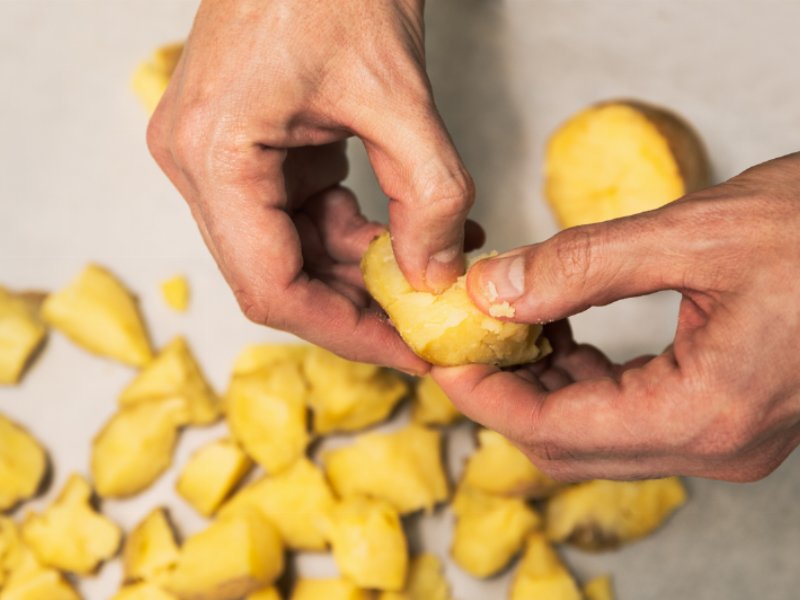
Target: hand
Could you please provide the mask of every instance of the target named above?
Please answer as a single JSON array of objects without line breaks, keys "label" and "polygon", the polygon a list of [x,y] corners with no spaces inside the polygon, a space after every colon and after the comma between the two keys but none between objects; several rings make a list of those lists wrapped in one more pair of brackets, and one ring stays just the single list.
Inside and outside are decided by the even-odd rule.
[{"label": "hand", "polygon": [[640,357],[625,365],[614,365],[594,348],[575,344],[564,322],[545,327],[556,351],[541,363],[506,372],[485,365],[433,370],[433,374],[460,410],[475,420],[508,436],[543,470],[561,479],[611,478],[622,479],[681,474],[736,481],[758,480],[773,471],[800,442],[800,153],[757,166],[723,184],[690,195],[659,210],[619,220],[567,230],[548,240],[475,265],[468,274],[468,287],[475,302],[488,311],[485,289],[491,281],[500,293],[497,303],[507,299],[516,310],[515,322],[548,322],[623,298],[669,289],[683,294],[673,344],[657,357]]},{"label": "hand", "polygon": [[352,193],[338,186],[348,173],[342,140],[354,134],[362,139],[384,192],[390,199],[390,224],[399,263],[412,284],[421,289],[442,289],[463,272],[462,246],[465,219],[473,198],[473,187],[435,108],[424,68],[423,0],[203,0],[177,70],[150,124],[147,141],[155,159],[186,199],[203,236],[246,315],[253,321],[292,332],[352,359],[388,364],[416,373],[426,372],[429,366],[410,351],[387,321],[369,308],[357,264],[368,243],[382,228],[365,220]]}]

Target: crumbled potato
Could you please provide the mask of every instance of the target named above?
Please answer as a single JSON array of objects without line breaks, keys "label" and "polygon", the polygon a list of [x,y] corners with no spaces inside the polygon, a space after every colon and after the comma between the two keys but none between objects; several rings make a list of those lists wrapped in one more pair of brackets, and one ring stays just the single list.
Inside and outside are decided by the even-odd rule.
[{"label": "crumbled potato", "polygon": [[184,312],[188,309],[190,297],[190,290],[188,281],[184,276],[176,275],[166,280],[161,283],[161,290],[164,300],[169,307],[178,312]]},{"label": "crumbled potato", "polygon": [[133,495],[147,488],[170,466],[180,427],[189,420],[185,404],[179,397],[169,400],[136,404],[118,411],[106,424],[92,443],[91,472],[99,496],[118,498]]},{"label": "crumbled potato", "polygon": [[233,377],[251,374],[266,370],[279,364],[290,363],[302,367],[305,357],[312,347],[306,344],[288,343],[284,344],[257,344],[248,346],[238,355],[232,370]]},{"label": "crumbled potato", "polygon": [[284,362],[243,376],[233,376],[225,399],[226,417],[233,437],[239,442],[246,452],[270,474],[275,474],[287,468],[304,454],[309,438],[307,427],[307,387],[299,366],[292,362]]},{"label": "crumbled potato", "polygon": [[22,427],[0,414],[0,513],[13,507],[18,503],[35,495],[38,490],[47,471],[48,463],[46,452],[33,436]]},{"label": "crumbled potato", "polygon": [[120,589],[110,600],[178,600],[178,598],[154,584],[147,582],[138,583],[127,585]]},{"label": "crumbled potato", "polygon": [[536,512],[521,499],[495,496],[461,485],[456,494],[451,507],[456,517],[451,550],[452,557],[459,566],[475,577],[484,578],[494,575],[506,566],[521,549],[528,533],[538,528],[542,522]]},{"label": "crumbled potato", "polygon": [[80,476],[73,473],[55,501],[42,514],[28,513],[22,522],[22,536],[25,543],[31,549],[42,564],[62,570],[84,575],[92,573],[101,562],[112,557],[120,546],[122,534],[118,526],[92,508],[91,501],[92,491],[90,485]]},{"label": "crumbled potato", "polygon": [[492,494],[516,496],[539,499],[550,496],[564,485],[549,477],[532,464],[524,454],[501,434],[487,429],[481,429],[478,433],[479,449],[470,456],[466,464],[463,479],[466,485]]},{"label": "crumbled potato", "polygon": [[179,550],[175,535],[164,508],[159,507],[150,512],[130,533],[126,540],[122,557],[124,577],[124,581],[129,582],[143,581],[161,584],[165,582],[170,570],[174,567],[178,560]]},{"label": "crumbled potato", "polygon": [[180,42],[162,46],[156,49],[148,60],[140,64],[133,73],[131,84],[134,91],[150,114],[154,111],[165,91],[183,50],[184,44]]},{"label": "crumbled potato", "polygon": [[563,228],[607,220],[657,208],[690,192],[708,185],[709,173],[708,160],[700,138],[682,118],[662,108],[639,102],[611,101],[596,105],[582,111],[568,120],[550,138],[546,152],[545,175],[545,195]]},{"label": "crumbled potato", "polygon": [[96,265],[89,265],[65,288],[48,296],[42,307],[43,318],[48,324],[62,332],[75,343],[87,350],[98,355],[108,357],[136,367],[144,366],[152,359],[153,353],[137,303],[133,296],[116,277],[107,270]]},{"label": "crumbled potato", "polygon": [[413,400],[411,417],[414,422],[426,425],[448,425],[459,419],[462,415],[438,384],[429,375],[420,379],[416,388],[416,392]]},{"label": "crumbled potato", "polygon": [[407,542],[398,513],[391,505],[384,501],[364,498],[352,498],[341,502],[331,510],[325,521],[326,532],[331,544],[334,559],[342,575],[360,587],[394,591],[402,590],[406,580],[408,565],[408,555]]},{"label": "crumbled potato", "polygon": [[328,514],[335,504],[334,496],[322,472],[316,465],[306,458],[301,458],[290,467],[278,475],[264,477],[244,487],[219,510],[220,517],[235,513],[241,510],[257,509],[270,521],[275,525],[287,547],[296,550],[320,551],[325,549],[327,543],[320,526],[320,515]]},{"label": "crumbled potato", "polygon": [[549,352],[549,345],[540,335],[543,328],[539,325],[520,324],[501,321],[482,312],[471,302],[466,289],[466,276],[461,276],[455,284],[439,295],[414,290],[405,278],[395,259],[389,234],[385,233],[372,242],[362,260],[361,267],[367,289],[388,314],[399,333],[412,350],[424,359],[436,365],[449,366],[477,363],[485,363],[506,366],[532,362]]},{"label": "crumbled potato", "polygon": [[215,520],[208,528],[188,538],[181,548],[177,564],[168,580],[167,589],[182,600],[235,600],[250,593],[271,585],[283,570],[284,564],[283,548],[278,533],[273,526],[256,511],[242,511],[236,514]]},{"label": "crumbled potato", "polygon": [[555,542],[567,542],[588,550],[598,550],[611,547],[645,536],[656,529],[678,508],[686,502],[686,492],[679,478],[625,482],[594,480],[566,488],[548,501],[546,512],[546,529],[549,539]]},{"label": "crumbled potato", "polygon": [[372,596],[369,592],[358,587],[346,579],[335,578],[323,579],[309,579],[301,578],[296,582],[291,595],[290,600],[371,600]]},{"label": "crumbled potato", "polygon": [[400,592],[382,592],[376,600],[452,600],[450,587],[444,576],[442,563],[438,557],[429,553],[424,553],[415,557],[410,563],[408,576],[404,591]]},{"label": "crumbled potato", "polygon": [[221,414],[220,399],[208,383],[187,342],[183,337],[177,337],[165,347],[152,362],[147,365],[123,391],[118,401],[121,408],[145,402],[168,400],[179,398],[183,400],[189,413],[191,425],[207,425],[217,420]]},{"label": "crumbled potato", "polygon": [[228,439],[222,439],[207,444],[195,452],[183,469],[176,485],[177,492],[202,515],[209,516],[213,514],[252,467],[252,462],[236,443]]},{"label": "crumbled potato", "polygon": [[601,575],[593,578],[584,584],[583,591],[585,600],[614,600],[615,596],[613,590],[611,577],[607,575]]},{"label": "crumbled potato", "polygon": [[392,433],[372,432],[357,437],[354,444],[326,452],[322,458],[332,486],[340,497],[349,498],[362,495],[386,500],[403,515],[421,509],[429,510],[436,504],[448,499],[448,486],[441,454],[441,433],[413,424]]},{"label": "crumbled potato", "polygon": [[540,531],[531,534],[527,539],[524,553],[513,579],[509,596],[509,600],[528,600],[536,598],[551,600],[584,600],[581,592],[575,581],[545,537]]},{"label": "crumbled potato", "polygon": [[246,596],[245,600],[281,600],[281,595],[275,587],[270,587],[251,593]]},{"label": "crumbled potato", "polygon": [[306,353],[303,365],[310,386],[309,404],[313,410],[314,429],[319,435],[336,431],[355,431],[385,420],[397,404],[407,394],[407,385],[396,372],[373,365],[346,360],[318,347],[311,347]]},{"label": "crumbled potato", "polygon": [[43,296],[35,294],[17,294],[0,287],[0,384],[15,384],[20,380],[26,367],[45,339],[47,331],[40,316],[40,306]]}]

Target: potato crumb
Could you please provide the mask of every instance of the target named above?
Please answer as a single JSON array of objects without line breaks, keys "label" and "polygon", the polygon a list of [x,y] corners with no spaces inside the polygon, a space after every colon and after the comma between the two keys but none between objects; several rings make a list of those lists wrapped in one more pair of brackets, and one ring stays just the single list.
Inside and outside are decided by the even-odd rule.
[{"label": "potato crumb", "polygon": [[486,295],[488,300],[492,303],[496,301],[499,295],[498,294],[497,289],[494,283],[490,281],[486,285]]},{"label": "potato crumb", "polygon": [[185,312],[188,308],[190,297],[190,290],[188,282],[184,276],[177,275],[162,282],[161,286],[162,296],[169,307],[178,312]]},{"label": "potato crumb", "polygon": [[509,318],[514,317],[515,313],[515,309],[505,300],[502,304],[494,304],[490,306],[489,313],[492,317],[505,317]]}]

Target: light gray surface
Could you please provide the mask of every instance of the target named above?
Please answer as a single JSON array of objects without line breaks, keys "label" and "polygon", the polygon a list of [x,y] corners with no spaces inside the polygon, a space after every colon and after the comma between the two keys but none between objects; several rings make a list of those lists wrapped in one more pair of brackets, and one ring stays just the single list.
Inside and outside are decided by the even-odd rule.
[{"label": "light gray surface", "polygon": [[[490,247],[502,249],[547,237],[556,230],[539,192],[542,149],[546,135],[566,116],[590,102],[610,97],[629,96],[665,103],[687,116],[705,136],[719,180],[765,159],[799,149],[800,89],[796,58],[800,53],[800,3],[795,1],[633,0],[431,0],[428,8],[429,64],[438,104],[477,183],[480,198],[473,215],[487,226]],[[127,87],[131,70],[158,43],[183,38],[190,24],[195,2],[128,0],[0,0],[0,282],[13,286],[54,288],[63,285],[87,260],[99,260],[113,268],[139,293],[158,346],[185,332],[217,388],[223,388],[233,357],[245,342],[283,337],[245,322],[205,250],[182,202],[149,158],[143,144],[145,116]],[[750,486],[691,480],[692,501],[659,534],[616,553],[594,556],[570,551],[568,558],[580,577],[612,571],[621,600],[681,598],[785,600],[796,597],[800,582],[800,457],[796,454],[767,480]],[[0,410],[24,421],[49,447],[55,458],[55,479],[49,499],[72,470],[87,471],[88,441],[114,409],[114,397],[132,375],[128,369],[89,357],[56,334],[20,389],[0,390]],[[675,297],[668,294],[594,310],[574,319],[578,337],[598,344],[619,359],[667,345],[674,326]],[[164,502],[173,507],[179,526],[189,532],[202,524],[171,492],[176,472],[171,471],[152,489],[131,501],[106,503],[108,513],[129,528],[154,504]],[[189,275],[195,294],[191,313],[178,317],[163,306],[156,283],[177,271]],[[374,217],[385,212],[360,148],[354,144],[351,183]],[[459,600],[503,598],[508,577],[478,584],[448,565]],[[448,546],[449,517],[443,515],[423,523],[419,536],[443,557]],[[108,598],[119,579],[119,564],[113,563],[82,587],[90,600]],[[204,440],[220,435],[217,429],[186,432],[178,450],[177,465]],[[461,427],[452,440],[454,464],[468,448],[468,431]],[[310,573],[331,569],[327,561],[308,556],[300,565]]]}]

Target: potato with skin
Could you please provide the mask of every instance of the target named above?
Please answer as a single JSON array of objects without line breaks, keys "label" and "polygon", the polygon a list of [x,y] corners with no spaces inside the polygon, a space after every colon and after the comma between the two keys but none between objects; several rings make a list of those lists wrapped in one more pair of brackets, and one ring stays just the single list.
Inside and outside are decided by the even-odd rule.
[{"label": "potato with skin", "polygon": [[607,575],[603,575],[592,578],[584,585],[583,590],[585,600],[614,600],[615,596],[613,590],[611,578]]},{"label": "potato with skin", "polygon": [[675,114],[663,108],[637,101],[621,100],[601,103],[579,112],[558,128],[547,144],[545,165],[545,196],[563,228],[612,219],[654,209],[709,184],[709,163],[701,140],[688,123]]},{"label": "potato with skin", "polygon": [[663,479],[624,482],[600,480],[589,481],[566,488],[551,498],[547,504],[545,519],[548,538],[557,543],[566,542],[588,550],[601,550],[643,537],[656,529],[676,510],[686,502],[686,490],[678,477]]},{"label": "potato with skin", "polygon": [[180,275],[176,275],[162,282],[160,287],[165,303],[171,308],[177,312],[186,312],[189,306],[190,294],[190,290],[188,282],[186,278]]},{"label": "potato with skin", "polygon": [[176,491],[201,514],[208,517],[214,513],[251,468],[253,463],[235,442],[229,439],[221,439],[210,443],[202,447],[195,452],[184,467],[176,484]]},{"label": "potato with skin", "polygon": [[152,583],[146,582],[127,585],[120,589],[110,600],[178,600],[178,598]]},{"label": "potato with skin", "polygon": [[0,385],[10,385],[18,383],[29,363],[46,338],[47,330],[40,316],[40,306],[45,296],[38,294],[14,293],[0,286]]},{"label": "potato with skin", "polygon": [[404,340],[415,353],[430,363],[441,366],[454,366],[475,363],[481,363],[508,366],[533,362],[549,352],[549,344],[540,335],[543,328],[539,325],[519,324],[500,320],[496,317],[513,317],[513,309],[506,303],[492,306],[492,317],[485,314],[472,303],[466,289],[466,276],[462,276],[449,288],[439,295],[414,290],[405,278],[395,259],[389,234],[385,233],[371,243],[362,260],[361,267],[367,289],[376,301],[383,307]]},{"label": "potato with skin", "polygon": [[184,42],[179,42],[161,46],[155,49],[151,57],[137,66],[133,74],[131,84],[134,92],[150,114],[153,112],[167,88],[173,72],[181,56],[184,46]]},{"label": "potato with skin", "polygon": [[358,587],[354,584],[346,579],[337,578],[319,579],[311,579],[301,578],[296,582],[289,600],[372,600],[372,594]]},{"label": "potato with skin", "polygon": [[411,417],[414,422],[426,425],[448,425],[458,420],[463,416],[432,377],[428,375],[419,380],[413,400]]},{"label": "potato with skin", "polygon": [[438,557],[430,553],[423,553],[412,559],[405,588],[402,592],[382,592],[376,600],[452,600],[450,587],[444,576],[442,563]]},{"label": "potato with skin", "polygon": [[536,598],[551,600],[584,600],[581,591],[573,578],[545,537],[540,531],[530,534],[527,540],[524,553],[513,579],[509,595],[509,600],[528,600]]},{"label": "potato with skin", "polygon": [[45,450],[27,430],[0,414],[0,513],[12,508],[21,501],[31,498],[37,493],[48,468],[48,460]]},{"label": "potato with skin", "polygon": [[122,558],[124,578],[124,582],[135,582],[139,581],[154,582],[160,584],[165,582],[170,572],[176,564],[179,556],[179,548],[174,531],[164,508],[159,507],[150,512],[130,533],[125,542]]}]

